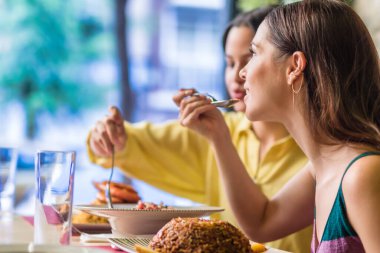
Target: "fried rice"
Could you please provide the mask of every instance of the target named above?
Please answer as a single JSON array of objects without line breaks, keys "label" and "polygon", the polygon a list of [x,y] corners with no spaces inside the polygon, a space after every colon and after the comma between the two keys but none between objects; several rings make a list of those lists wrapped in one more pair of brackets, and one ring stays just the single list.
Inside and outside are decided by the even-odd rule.
[{"label": "fried rice", "polygon": [[198,218],[174,218],[161,229],[153,238],[149,245],[149,247],[158,252],[170,253],[175,252],[188,253],[192,252],[196,253],[227,252],[232,253],[236,252],[243,253],[252,253],[252,250],[248,238],[238,229],[229,223],[224,221],[216,220],[209,220]]}]

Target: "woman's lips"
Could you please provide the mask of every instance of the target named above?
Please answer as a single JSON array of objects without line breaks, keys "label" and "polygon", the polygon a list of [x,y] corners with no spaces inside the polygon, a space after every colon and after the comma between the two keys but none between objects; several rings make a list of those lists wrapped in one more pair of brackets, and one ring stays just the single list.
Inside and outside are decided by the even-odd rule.
[{"label": "woman's lips", "polygon": [[244,92],[235,92],[232,94],[232,98],[242,100],[245,98],[243,97],[247,94]]}]

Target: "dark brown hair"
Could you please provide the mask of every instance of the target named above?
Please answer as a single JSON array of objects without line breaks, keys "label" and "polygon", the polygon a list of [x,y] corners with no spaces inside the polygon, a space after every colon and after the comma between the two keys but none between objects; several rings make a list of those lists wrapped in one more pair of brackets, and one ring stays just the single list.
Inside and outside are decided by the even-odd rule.
[{"label": "dark brown hair", "polygon": [[265,21],[269,28],[269,41],[275,45],[284,55],[290,55],[296,51],[300,51],[304,53],[307,60],[307,64],[304,73],[304,107],[305,113],[308,117],[308,124],[314,136],[324,143],[342,143],[367,145],[375,149],[380,149],[380,69],[378,55],[374,44],[366,27],[358,15],[345,3],[335,0],[306,0],[277,8],[268,15]]},{"label": "dark brown hair", "polygon": [[245,12],[239,14],[229,23],[224,32],[222,38],[223,48],[225,51],[226,42],[228,35],[230,31],[233,27],[237,27],[244,26],[249,28],[254,32],[256,32],[259,26],[262,22],[268,13],[278,6],[279,5],[268,5],[268,6],[257,8],[253,10]]}]

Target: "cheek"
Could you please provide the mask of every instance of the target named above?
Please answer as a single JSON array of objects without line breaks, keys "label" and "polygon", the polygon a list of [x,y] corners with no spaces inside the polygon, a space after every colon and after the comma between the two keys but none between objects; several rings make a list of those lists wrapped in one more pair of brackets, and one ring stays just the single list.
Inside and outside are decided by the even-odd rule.
[{"label": "cheek", "polygon": [[246,77],[246,84],[249,89],[247,99],[245,100],[246,106],[246,115],[248,119],[252,121],[257,120],[262,120],[266,119],[266,116],[269,115],[272,107],[271,100],[272,102],[271,96],[272,96],[270,87],[273,77],[271,74],[267,75],[268,73],[264,64],[260,64],[257,60],[257,62],[251,63],[247,66],[248,69]]},{"label": "cheek", "polygon": [[231,71],[230,68],[226,67],[224,72],[225,82],[226,86],[228,87],[229,84],[231,79],[231,73],[230,75]]},{"label": "cheek", "polygon": [[233,70],[230,68],[226,68],[225,71],[225,83],[227,90],[229,90],[233,84],[234,80],[233,75]]},{"label": "cheek", "polygon": [[224,75],[225,81],[227,81],[229,76],[229,68],[227,67],[225,67],[224,71]]}]

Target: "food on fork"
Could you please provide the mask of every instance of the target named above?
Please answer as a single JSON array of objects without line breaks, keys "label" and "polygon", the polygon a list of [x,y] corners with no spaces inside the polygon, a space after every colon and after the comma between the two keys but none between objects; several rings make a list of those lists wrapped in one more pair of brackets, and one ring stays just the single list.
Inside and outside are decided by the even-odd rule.
[{"label": "food on fork", "polygon": [[[140,198],[137,192],[131,185],[125,184],[123,183],[111,182],[110,187],[110,192],[113,204],[114,203],[137,203],[140,199]],[[99,191],[99,192],[97,196],[97,200],[101,203],[106,205],[107,201],[105,193],[107,182],[108,181],[105,181],[101,182],[93,182],[93,184]]]},{"label": "food on fork", "polygon": [[153,238],[149,245],[149,248],[155,251],[168,253],[177,252],[187,253],[196,252],[207,252],[252,253],[252,250],[248,238],[238,229],[226,221],[216,220],[210,220],[199,218],[174,218],[162,228],[160,230]]}]

